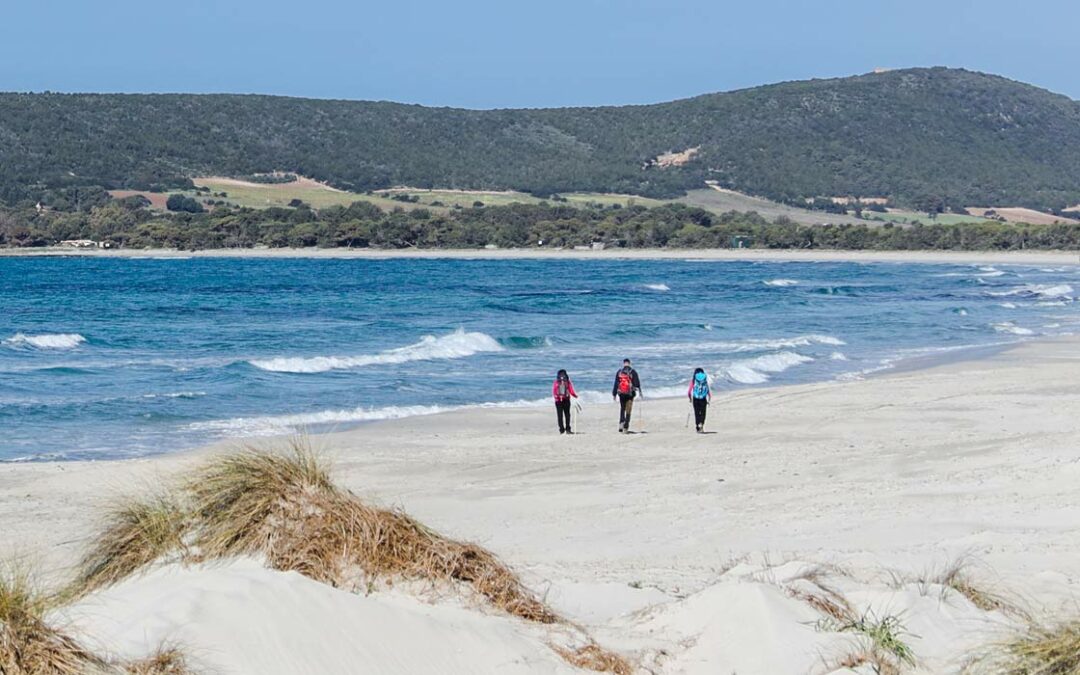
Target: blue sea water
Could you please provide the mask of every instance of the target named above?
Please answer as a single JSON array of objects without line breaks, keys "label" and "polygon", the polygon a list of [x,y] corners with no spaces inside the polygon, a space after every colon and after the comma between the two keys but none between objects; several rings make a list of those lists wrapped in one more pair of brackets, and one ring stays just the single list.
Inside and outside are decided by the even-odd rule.
[{"label": "blue sea water", "polygon": [[1080,267],[613,260],[226,259],[8,258],[0,260],[0,461],[128,457],[192,447],[223,438],[336,429],[373,420],[430,413],[458,407],[546,402],[555,370],[566,367],[586,402],[607,397],[622,357],[633,358],[647,396],[680,395],[695,365],[707,368],[716,390],[864,376],[918,357],[1074,331],[1080,326],[1080,303],[1074,303]]}]

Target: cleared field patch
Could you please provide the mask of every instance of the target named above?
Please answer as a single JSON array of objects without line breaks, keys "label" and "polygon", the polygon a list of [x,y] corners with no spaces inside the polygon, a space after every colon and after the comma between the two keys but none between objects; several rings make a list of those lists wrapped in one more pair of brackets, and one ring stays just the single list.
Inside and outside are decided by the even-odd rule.
[{"label": "cleared field patch", "polygon": [[920,223],[926,225],[930,224],[953,225],[964,223],[977,223],[992,222],[988,219],[973,215],[953,214],[937,214],[933,218],[927,213],[895,209],[890,209],[886,212],[868,212],[867,218],[898,224],[911,224]]},{"label": "cleared field patch", "polygon": [[[254,183],[225,177],[199,177],[192,179],[196,186],[208,188],[211,192],[210,198],[221,199],[232,204],[253,208],[288,207],[293,200],[298,199],[316,209],[337,205],[346,206],[358,201],[367,201],[387,210],[397,207],[408,209],[416,208],[417,205],[400,202],[382,197],[349,192],[336,189],[307,178],[300,178],[295,182],[271,184]],[[226,192],[226,198],[213,197],[213,193]]]},{"label": "cleared field patch", "polygon": [[973,215],[984,217],[988,214],[996,214],[1009,222],[1018,223],[1035,224],[1039,225],[1060,223],[1069,224],[1075,224],[1080,223],[1077,219],[1067,218],[1031,209],[1019,207],[998,207],[992,208],[970,207],[966,210]]},{"label": "cleared field patch", "polygon": [[733,211],[745,212],[754,211],[771,221],[781,216],[785,216],[798,223],[806,225],[841,224],[847,223],[856,224],[872,224],[871,222],[854,216],[802,209],[714,186],[703,189],[689,191],[687,195],[675,201],[703,208],[718,213]]},{"label": "cleared field patch", "polygon": [[158,210],[165,210],[168,197],[170,193],[162,193],[131,190],[112,190],[108,192],[110,196],[116,199],[122,199],[133,196],[140,195],[147,199],[151,204],[150,208]]}]

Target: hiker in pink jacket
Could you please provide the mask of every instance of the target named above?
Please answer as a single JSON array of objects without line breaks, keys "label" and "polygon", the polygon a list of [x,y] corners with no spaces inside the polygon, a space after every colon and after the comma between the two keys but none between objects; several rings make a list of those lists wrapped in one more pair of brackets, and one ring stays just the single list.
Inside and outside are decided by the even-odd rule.
[{"label": "hiker in pink jacket", "polygon": [[560,434],[572,434],[570,409],[571,403],[571,398],[578,398],[571,381],[565,369],[560,369],[553,384],[552,391],[556,409]]}]

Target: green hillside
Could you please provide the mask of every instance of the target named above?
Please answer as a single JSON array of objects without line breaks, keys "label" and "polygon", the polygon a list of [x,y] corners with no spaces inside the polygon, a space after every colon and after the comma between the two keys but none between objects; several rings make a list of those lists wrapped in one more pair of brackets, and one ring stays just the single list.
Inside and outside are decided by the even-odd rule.
[{"label": "green hillside", "polygon": [[[342,189],[360,192],[391,187],[517,190],[542,196],[568,192],[618,193],[671,198],[715,180],[718,186],[795,204],[814,196],[882,196],[912,208],[935,202],[951,206],[1024,206],[1053,210],[1080,203],[1080,102],[1027,85],[985,74],[938,68],[895,71],[840,79],[786,83],[647,106],[479,111],[387,103],[238,95],[0,94],[0,200],[12,205],[37,200],[72,186],[139,189],[177,187],[200,175],[242,176],[277,170],[308,176]],[[684,164],[662,167],[653,161],[658,155],[697,148]]]}]

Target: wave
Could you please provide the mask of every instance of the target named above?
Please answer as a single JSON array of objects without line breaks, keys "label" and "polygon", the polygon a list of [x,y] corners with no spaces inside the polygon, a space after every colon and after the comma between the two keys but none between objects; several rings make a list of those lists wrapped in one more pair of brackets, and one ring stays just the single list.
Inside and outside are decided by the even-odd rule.
[{"label": "wave", "polygon": [[1034,331],[1030,329],[1018,326],[1012,322],[993,323],[992,326],[995,331],[1017,335],[1033,335]]},{"label": "wave", "polygon": [[830,359],[834,361],[849,361],[848,357],[841,352],[835,351],[830,355]]},{"label": "wave", "polygon": [[671,290],[670,287],[665,284],[661,283],[655,284],[644,284],[644,288],[655,291],[666,292]]},{"label": "wave", "polygon": [[40,349],[73,349],[86,342],[86,338],[79,334],[51,334],[29,335],[20,332],[4,340],[3,344],[14,347],[30,347]]},{"label": "wave", "polygon": [[819,345],[836,346],[845,346],[846,342],[830,335],[808,334],[786,338],[767,338],[738,341],[705,342],[687,343],[668,343],[629,348],[625,351],[633,353],[663,353],[680,352],[695,353],[710,352],[733,353],[772,351]]},{"label": "wave", "polygon": [[1017,297],[1058,298],[1068,300],[1072,300],[1074,291],[1073,287],[1067,284],[1028,284],[1005,291],[988,291],[987,295],[998,297],[1006,297],[1019,296]]},{"label": "wave", "polygon": [[550,338],[543,336],[509,336],[511,337],[498,338],[497,342],[501,345],[509,349],[533,349],[549,347],[553,344]]},{"label": "wave", "polygon": [[397,364],[417,361],[464,358],[480,353],[505,351],[505,347],[494,338],[482,332],[468,332],[460,329],[450,334],[442,336],[425,336],[416,344],[384,351],[377,354],[348,357],[284,357],[247,361],[250,365],[266,371],[292,373],[318,373],[334,370],[358,368],[373,365]]},{"label": "wave", "polygon": [[796,285],[799,283],[797,280],[787,279],[782,279],[776,279],[764,281],[764,285],[772,287],[787,287]]},{"label": "wave", "polygon": [[[550,403],[549,397],[543,399],[500,402],[487,402],[478,404],[441,406],[435,405],[394,406],[329,410],[273,416],[245,417],[197,422],[187,425],[188,430],[202,432],[212,432],[219,435],[235,437],[279,435],[289,434],[315,426],[381,421],[432,415],[469,409],[532,407]],[[590,396],[600,401],[600,395]],[[583,399],[586,392],[581,392]]]},{"label": "wave", "polygon": [[731,380],[744,384],[761,384],[769,381],[769,375],[779,373],[792,367],[815,361],[811,357],[793,352],[779,352],[731,363],[722,370],[724,376]]}]

